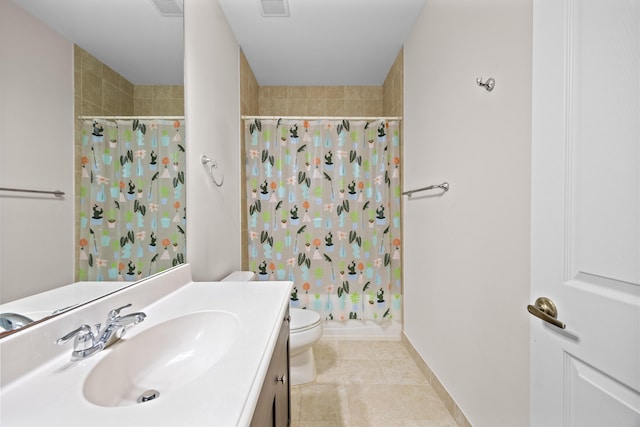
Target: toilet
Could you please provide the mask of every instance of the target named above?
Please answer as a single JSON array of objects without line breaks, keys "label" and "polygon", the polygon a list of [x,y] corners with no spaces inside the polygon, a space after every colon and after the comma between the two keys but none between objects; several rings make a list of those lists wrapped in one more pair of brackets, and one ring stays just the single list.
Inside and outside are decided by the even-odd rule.
[{"label": "toilet", "polygon": [[290,377],[292,385],[299,385],[314,381],[317,375],[312,345],[322,337],[323,328],[319,314],[313,311],[299,308],[291,308],[290,311],[291,320],[290,325]]},{"label": "toilet", "polygon": [[[290,338],[289,342],[290,352],[290,385],[299,385],[311,382],[315,380],[317,374],[312,345],[322,337],[323,328],[319,314],[313,311],[297,308],[290,308]],[[224,278],[222,281],[251,281],[255,280],[255,273],[248,271],[235,271]]]}]

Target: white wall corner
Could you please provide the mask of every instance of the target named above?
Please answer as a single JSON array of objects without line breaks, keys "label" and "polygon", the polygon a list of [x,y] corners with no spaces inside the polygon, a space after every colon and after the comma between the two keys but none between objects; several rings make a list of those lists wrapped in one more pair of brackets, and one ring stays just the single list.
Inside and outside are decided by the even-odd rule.
[{"label": "white wall corner", "polygon": [[[185,105],[187,137],[187,167],[189,174],[187,185],[187,261],[192,265],[194,281],[219,280],[228,273],[241,268],[240,161],[240,103],[239,46],[218,3],[210,0],[184,0],[185,50]],[[218,163],[217,172],[224,176],[224,184],[220,187],[216,186],[201,163],[201,155],[207,155]]]}]

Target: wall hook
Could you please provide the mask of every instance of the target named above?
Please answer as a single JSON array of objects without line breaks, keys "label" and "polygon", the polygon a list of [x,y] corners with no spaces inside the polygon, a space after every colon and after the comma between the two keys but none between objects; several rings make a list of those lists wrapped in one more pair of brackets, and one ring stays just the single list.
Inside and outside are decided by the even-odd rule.
[{"label": "wall hook", "polygon": [[493,90],[495,86],[495,82],[494,78],[488,78],[486,82],[482,83],[482,79],[481,77],[476,79],[477,85],[483,87],[489,92]]},{"label": "wall hook", "polygon": [[223,185],[224,181],[224,177],[221,173],[221,178],[220,182],[217,181],[214,175],[214,169],[217,169],[218,166],[216,161],[207,157],[208,156],[204,155],[201,157],[201,161],[204,166],[209,168],[209,173],[213,181],[216,186],[220,187]]}]

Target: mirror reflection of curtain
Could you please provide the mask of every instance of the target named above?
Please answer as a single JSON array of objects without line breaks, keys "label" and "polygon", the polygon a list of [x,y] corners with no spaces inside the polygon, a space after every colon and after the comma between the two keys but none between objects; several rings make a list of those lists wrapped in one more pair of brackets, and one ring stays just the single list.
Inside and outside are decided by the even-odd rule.
[{"label": "mirror reflection of curtain", "polygon": [[274,120],[257,118],[245,120],[246,172],[249,243],[248,250],[249,268],[257,273],[259,280],[292,280],[295,288],[290,298],[291,306],[318,311],[322,318],[330,320],[361,319],[379,321],[391,319],[401,320],[400,222],[400,146],[399,121],[381,118],[376,120]]},{"label": "mirror reflection of curtain", "polygon": [[185,166],[184,120],[139,120],[134,118],[125,120],[97,120],[83,120],[81,150],[80,220],[79,253],[79,279],[94,281],[134,281],[184,262],[186,245]]}]

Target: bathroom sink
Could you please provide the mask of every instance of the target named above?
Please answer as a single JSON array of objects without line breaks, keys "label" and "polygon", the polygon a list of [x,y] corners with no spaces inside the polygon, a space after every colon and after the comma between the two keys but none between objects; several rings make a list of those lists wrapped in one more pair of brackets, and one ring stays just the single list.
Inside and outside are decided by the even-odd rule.
[{"label": "bathroom sink", "polygon": [[[182,264],[118,292],[63,313],[51,319],[0,339],[0,426],[78,426],[111,427],[123,424],[142,427],[250,426],[263,387],[283,322],[287,315],[293,283],[273,281],[267,286],[259,282],[193,282],[189,264]],[[145,312],[145,320],[131,327],[122,339],[92,356],[78,361],[70,361],[73,345],[59,346],[55,342],[83,324],[90,325],[105,321],[105,316],[110,310],[130,304],[132,309],[121,313]],[[34,307],[20,313],[32,313],[39,309]]]},{"label": "bathroom sink", "polygon": [[158,399],[162,401],[164,396],[178,391],[180,387],[194,381],[218,362],[232,345],[238,335],[237,331],[240,323],[235,315],[225,311],[201,311],[168,320],[134,334],[134,328],[130,338],[125,337],[104,351],[104,356],[91,371],[85,381],[83,388],[84,397],[93,404],[104,407],[114,407],[132,405]]}]

